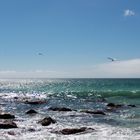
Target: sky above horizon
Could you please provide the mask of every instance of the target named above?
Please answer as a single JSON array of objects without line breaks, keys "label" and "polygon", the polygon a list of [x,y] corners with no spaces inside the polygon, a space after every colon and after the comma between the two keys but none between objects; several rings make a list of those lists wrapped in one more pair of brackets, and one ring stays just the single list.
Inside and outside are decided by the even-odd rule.
[{"label": "sky above horizon", "polygon": [[[139,29],[140,21],[140,0],[71,0],[22,0],[24,1],[16,0],[5,0],[0,2],[0,78],[32,77],[36,78],[41,77],[49,77],[63,78],[67,77],[78,78],[85,77],[89,78],[114,77],[140,77],[140,27]],[[119,60],[115,62],[110,62],[106,57],[113,57]],[[42,55],[38,54],[42,52]]]}]

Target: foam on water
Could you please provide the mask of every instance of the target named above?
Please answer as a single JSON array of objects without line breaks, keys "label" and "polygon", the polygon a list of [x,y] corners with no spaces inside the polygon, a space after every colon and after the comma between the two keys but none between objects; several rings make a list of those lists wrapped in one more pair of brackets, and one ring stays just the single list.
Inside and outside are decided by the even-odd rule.
[{"label": "foam on water", "polygon": [[[16,119],[14,120],[18,127],[18,129],[2,130],[1,128],[0,135],[0,140],[28,140],[32,139],[41,140],[62,140],[60,139],[69,140],[123,140],[138,140],[140,136],[140,80],[130,79],[126,80],[120,79],[121,80],[97,79],[56,79],[58,80],[50,79],[52,80],[44,79],[19,79],[15,80],[0,80],[0,107],[2,111],[9,112],[15,115]],[[68,136],[64,136],[60,134],[53,133],[60,130],[64,128],[74,128],[85,127],[96,129],[94,131],[90,131],[83,133]],[[37,122],[46,116],[50,116],[58,122],[49,126],[44,127],[37,123]],[[48,107],[67,107],[75,110],[71,112],[58,112],[48,111]],[[124,106],[113,111],[106,110],[106,105],[110,102],[118,103],[124,105]],[[107,114],[103,116],[97,115],[93,115],[85,113],[79,112],[82,110],[101,110]],[[45,104],[37,105],[30,105],[23,102],[27,100],[44,100],[47,102]],[[25,113],[28,110],[33,108],[38,112],[40,112],[36,115],[30,116]],[[130,107],[126,105],[133,104],[137,107]],[[16,134],[12,135],[13,131]]]}]

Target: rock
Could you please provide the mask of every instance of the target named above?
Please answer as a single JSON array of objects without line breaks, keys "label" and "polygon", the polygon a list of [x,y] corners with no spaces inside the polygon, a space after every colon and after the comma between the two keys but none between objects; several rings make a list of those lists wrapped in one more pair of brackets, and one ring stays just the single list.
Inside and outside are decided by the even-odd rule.
[{"label": "rock", "polygon": [[50,117],[47,117],[42,120],[37,123],[39,123],[43,126],[48,126],[48,125],[56,123],[57,122]]},{"label": "rock", "polygon": [[34,105],[36,105],[46,103],[46,101],[39,100],[35,101],[31,101],[27,100],[23,103]]},{"label": "rock", "polygon": [[109,103],[108,102],[107,107],[115,108],[122,107],[124,105],[117,104],[117,105],[113,103]]},{"label": "rock", "polygon": [[15,100],[20,99],[18,97],[14,97]]},{"label": "rock", "polygon": [[108,103],[107,106],[110,107],[114,107],[117,106],[113,103]]},{"label": "rock", "polygon": [[0,113],[0,119],[14,119],[15,117],[16,116],[6,113]]},{"label": "rock", "polygon": [[38,113],[34,110],[32,109],[28,111],[27,110],[26,114],[34,114]]},{"label": "rock", "polygon": [[62,108],[60,107],[61,108],[55,107],[56,108],[51,107],[47,110],[56,111],[73,111],[71,109],[63,107]]},{"label": "rock", "polygon": [[0,129],[5,129],[18,128],[16,124],[17,123],[12,122],[14,121],[9,121],[8,120],[4,121],[0,121]]},{"label": "rock", "polygon": [[88,129],[86,127],[83,127],[79,128],[69,128],[63,129],[60,131],[58,132],[64,135],[68,135],[75,134],[83,132],[84,132]]},{"label": "rock", "polygon": [[136,105],[130,105],[132,104],[128,105],[130,107],[136,107]]},{"label": "rock", "polygon": [[35,129],[33,128],[29,128],[28,131],[31,132],[35,132]]},{"label": "rock", "polygon": [[108,103],[107,106],[106,110],[109,111],[114,112],[115,111],[116,113],[116,109],[123,107],[124,107],[124,105],[111,103]]},{"label": "rock", "polygon": [[10,132],[6,132],[10,135],[14,135],[12,136],[17,135],[12,131],[8,131]]},{"label": "rock", "polygon": [[106,115],[104,112],[99,110],[95,111],[86,110],[84,111],[80,111],[82,112],[92,114],[93,114]]}]

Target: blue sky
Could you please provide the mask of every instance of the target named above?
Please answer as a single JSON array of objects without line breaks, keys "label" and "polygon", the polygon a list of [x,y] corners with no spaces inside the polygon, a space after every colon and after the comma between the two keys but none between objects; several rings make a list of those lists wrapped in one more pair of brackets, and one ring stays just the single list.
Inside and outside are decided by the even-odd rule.
[{"label": "blue sky", "polygon": [[[106,71],[101,71],[101,73],[97,73],[99,67],[104,65],[108,66],[109,61],[105,58],[109,56],[117,58],[122,61],[118,67],[123,70],[128,68],[122,68],[122,63],[130,62],[131,64],[134,61],[137,65],[139,64],[140,40],[140,0],[65,0],[11,0],[0,1],[0,77],[4,77],[6,75],[18,77],[24,77],[24,75],[33,77],[38,74],[38,77],[101,77],[106,77]],[[139,77],[140,73],[132,72],[124,77]],[[123,77],[124,72],[119,75],[115,73],[111,75],[108,74],[107,77]],[[38,56],[38,52],[43,52],[42,56]],[[129,69],[134,69],[133,64]],[[113,67],[111,62],[110,70]],[[135,67],[135,69],[140,69],[139,67]]]}]

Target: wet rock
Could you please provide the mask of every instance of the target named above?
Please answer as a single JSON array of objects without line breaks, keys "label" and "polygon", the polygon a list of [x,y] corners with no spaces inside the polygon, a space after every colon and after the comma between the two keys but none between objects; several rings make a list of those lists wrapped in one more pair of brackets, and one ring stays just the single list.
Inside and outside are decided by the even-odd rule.
[{"label": "wet rock", "polygon": [[6,113],[0,113],[0,119],[14,119],[15,117],[16,116]]},{"label": "wet rock", "polygon": [[108,102],[107,107],[114,107],[117,106],[113,103],[109,103]]},{"label": "wet rock", "polygon": [[34,114],[39,113],[32,109],[28,111],[27,110],[26,114]]},{"label": "wet rock", "polygon": [[14,97],[15,100],[20,99],[18,97]]},{"label": "wet rock", "polygon": [[56,111],[73,111],[71,109],[63,107],[62,108],[60,107],[61,108],[55,107],[51,107],[47,110]]},{"label": "wet rock", "polygon": [[136,105],[130,105],[132,104],[128,105],[130,107],[136,107]]},{"label": "wet rock", "polygon": [[35,132],[35,129],[33,128],[29,128],[28,131],[31,132]]},{"label": "wet rock", "polygon": [[[59,131],[59,133],[63,134],[63,135],[71,135],[71,134],[77,134],[78,133],[84,132],[89,129],[89,128],[86,128],[86,127],[81,127],[81,128],[66,128],[66,129],[63,129]],[[93,128],[92,130],[94,130]],[[90,128],[91,129],[91,128]]]},{"label": "wet rock", "polygon": [[111,103],[109,103],[108,102],[107,107],[116,108],[122,107],[123,105]]},{"label": "wet rock", "polygon": [[10,135],[14,135],[12,136],[17,135],[12,131],[8,131],[10,132],[6,132]]},{"label": "wet rock", "polygon": [[106,115],[104,112],[99,110],[95,111],[86,110],[84,111],[80,111],[82,112],[90,114],[97,114],[102,115]]},{"label": "wet rock", "polygon": [[5,129],[18,128],[16,124],[17,123],[12,122],[14,121],[9,121],[8,120],[4,121],[0,121],[0,129]]},{"label": "wet rock", "polygon": [[115,112],[118,110],[116,109],[121,109],[119,108],[124,107],[124,105],[111,103],[108,103],[107,106],[106,110],[108,111]]},{"label": "wet rock", "polygon": [[39,123],[43,126],[48,126],[48,125],[56,123],[56,121],[50,117],[47,117],[42,120],[37,123]]},{"label": "wet rock", "polygon": [[27,100],[23,103],[34,105],[37,105],[46,103],[46,101],[39,100],[35,101],[31,101]]}]

